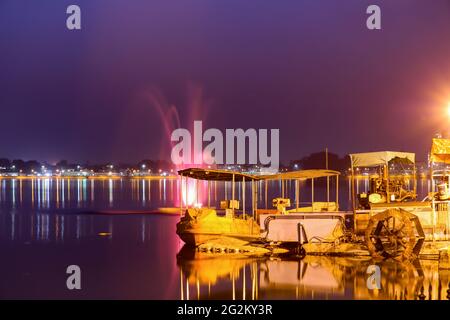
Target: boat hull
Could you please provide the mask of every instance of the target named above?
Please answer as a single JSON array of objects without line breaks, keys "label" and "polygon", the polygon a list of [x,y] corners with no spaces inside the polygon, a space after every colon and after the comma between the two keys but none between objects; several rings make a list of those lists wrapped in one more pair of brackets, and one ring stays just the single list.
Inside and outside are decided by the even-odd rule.
[{"label": "boat hull", "polygon": [[185,215],[177,225],[177,233],[182,240],[187,244],[193,246],[198,246],[213,240],[224,238],[233,238],[250,242],[260,238],[260,230],[258,225],[251,219],[246,219],[227,217],[217,216],[215,210],[204,208],[206,209],[191,209],[187,210]]},{"label": "boat hull", "polygon": [[248,242],[256,241],[256,240],[260,239],[260,235],[247,235],[249,236],[238,234],[224,233],[220,234],[189,231],[179,232],[178,234],[182,241],[187,245],[196,247],[201,245],[218,239],[227,238],[232,238]]}]

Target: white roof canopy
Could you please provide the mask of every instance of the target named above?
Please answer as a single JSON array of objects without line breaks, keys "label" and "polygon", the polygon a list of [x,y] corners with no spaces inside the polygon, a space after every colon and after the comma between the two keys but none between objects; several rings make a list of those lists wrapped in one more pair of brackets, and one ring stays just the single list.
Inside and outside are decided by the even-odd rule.
[{"label": "white roof canopy", "polygon": [[386,151],[379,152],[374,152],[364,153],[350,154],[351,162],[353,167],[368,167],[382,165],[387,165],[389,161],[393,159],[399,157],[397,158],[407,159],[413,163],[415,163],[415,154],[413,153],[400,152]]}]

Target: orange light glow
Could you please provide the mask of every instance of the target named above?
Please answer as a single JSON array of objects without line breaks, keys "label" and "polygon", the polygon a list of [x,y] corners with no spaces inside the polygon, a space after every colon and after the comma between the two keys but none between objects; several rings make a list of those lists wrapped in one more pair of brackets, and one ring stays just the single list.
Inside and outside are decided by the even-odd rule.
[{"label": "orange light glow", "polygon": [[97,234],[100,236],[109,236],[112,234],[108,232],[101,232]]}]

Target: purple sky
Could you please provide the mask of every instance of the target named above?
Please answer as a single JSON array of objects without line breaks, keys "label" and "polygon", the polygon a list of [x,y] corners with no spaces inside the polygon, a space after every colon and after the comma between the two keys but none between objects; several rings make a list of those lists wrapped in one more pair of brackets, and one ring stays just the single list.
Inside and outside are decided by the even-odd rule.
[{"label": "purple sky", "polygon": [[[164,111],[171,105],[175,105],[183,127],[191,126],[194,119],[203,120],[206,127],[227,128],[280,128],[281,160],[297,158],[326,147],[339,154],[387,149],[417,152],[418,159],[424,159],[434,133],[450,124],[445,108],[450,98],[450,0],[402,0],[390,1],[336,0],[282,1],[232,0],[136,0],[42,1],[0,0],[0,157],[46,160],[51,162],[61,159],[73,161],[136,161],[143,158],[170,157],[164,148],[168,138],[155,104],[159,100]],[[66,6],[77,3],[82,9],[82,31],[70,31],[65,28]],[[379,4],[382,10],[382,31],[370,31],[365,27],[366,9],[369,4]]]}]

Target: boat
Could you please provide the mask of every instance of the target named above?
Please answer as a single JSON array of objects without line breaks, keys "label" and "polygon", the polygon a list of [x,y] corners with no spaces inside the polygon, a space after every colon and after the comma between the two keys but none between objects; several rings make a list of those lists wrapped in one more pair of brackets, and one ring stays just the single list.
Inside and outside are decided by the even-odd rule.
[{"label": "boat", "polygon": [[[413,260],[420,257],[438,258],[443,265],[450,266],[450,172],[445,168],[450,162],[450,139],[433,139],[430,155],[430,183],[427,198],[417,200],[415,154],[407,152],[385,151],[349,154],[351,162],[349,182],[351,193],[351,211],[341,211],[339,207],[339,172],[326,169],[302,170],[266,175],[247,174],[225,170],[187,169],[179,171],[180,179],[191,179],[208,181],[208,206],[200,207],[195,205],[181,209],[181,218],[177,226],[177,233],[186,244],[211,251],[227,251],[227,242],[231,242],[232,252],[237,248],[251,245],[294,249],[297,254],[369,256],[375,259]],[[210,205],[210,181],[231,183],[232,198],[220,202],[220,210]],[[367,167],[371,173],[364,191],[358,192],[357,170],[366,171]],[[316,201],[315,182],[326,179],[326,201]],[[281,194],[270,202],[268,198],[268,187],[274,180],[281,189]],[[311,199],[300,201],[300,184],[311,187]],[[251,184],[250,209],[245,194],[245,184]],[[330,183],[336,187],[334,200],[330,192]],[[240,183],[240,194],[236,195],[236,185]],[[391,169],[398,165],[397,173]],[[292,188],[296,193],[292,196]],[[259,206],[263,198],[264,204]]]},{"label": "boat", "polygon": [[[430,176],[431,182],[427,197],[422,200],[417,200],[415,157],[414,153],[387,151],[350,154],[351,162],[351,173],[352,205],[354,221],[353,233],[355,238],[364,241],[372,257],[382,259],[391,258],[403,260],[413,260],[422,255],[436,255],[442,260],[448,260],[448,255],[450,235],[450,193],[449,189],[450,175],[444,170],[436,170],[436,164],[450,164],[450,139],[433,139],[430,157]],[[369,178],[369,187],[367,191],[358,193],[356,186],[355,169],[364,167],[378,170],[378,174]],[[395,162],[400,163],[403,172],[399,174],[391,174],[391,167]],[[408,175],[414,183],[408,182]]]},{"label": "boat", "polygon": [[[196,204],[180,208],[181,218],[177,226],[177,234],[186,244],[197,247],[209,242],[219,243],[223,241],[225,248],[227,240],[239,240],[245,243],[257,243],[274,244],[287,243],[302,244],[315,239],[322,241],[334,241],[343,234],[346,213],[339,212],[338,191],[339,172],[331,170],[302,170],[266,175],[247,174],[235,171],[194,168],[178,171],[182,185],[188,186],[188,179],[207,182],[208,206],[201,207]],[[231,200],[226,198],[220,202],[220,209],[211,206],[210,192],[211,188],[211,182],[218,182],[231,183]],[[326,201],[315,201],[314,183],[319,179],[326,179],[327,185]],[[281,185],[281,195],[271,201],[272,208],[268,208],[268,186],[271,181],[278,181]],[[311,187],[311,201],[300,202],[300,181],[310,181]],[[330,179],[335,179],[336,192],[334,201],[330,201]],[[295,196],[291,207],[291,200],[288,193],[288,187],[293,181],[295,185]],[[260,191],[264,186],[264,208],[258,208],[260,195]],[[251,194],[250,199],[246,199],[246,184],[251,184]],[[236,195],[236,184],[240,184],[240,194]],[[183,198],[188,199],[186,187],[180,191],[186,193]],[[196,183],[197,189],[196,194],[198,198],[198,183]]]},{"label": "boat", "polygon": [[[182,215],[180,221],[177,225],[177,233],[182,240],[187,244],[196,247],[206,242],[226,238],[230,238],[243,240],[248,242],[258,240],[260,234],[258,225],[253,214],[248,215],[246,211],[245,196],[245,186],[243,189],[243,200],[244,204],[241,211],[239,200],[235,199],[235,185],[238,180],[244,185],[250,183],[254,190],[254,182],[260,178],[253,175],[230,171],[222,170],[208,170],[197,168],[192,168],[179,171],[181,179],[181,186],[185,178],[184,198],[188,199],[188,179],[208,181],[208,206],[204,207],[199,207],[195,205],[183,207],[182,202],[180,211]],[[226,199],[220,202],[220,211],[210,206],[211,200],[211,182],[232,182],[232,194],[231,199]],[[198,183],[196,183],[196,196],[198,199]]]}]

